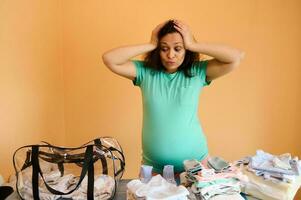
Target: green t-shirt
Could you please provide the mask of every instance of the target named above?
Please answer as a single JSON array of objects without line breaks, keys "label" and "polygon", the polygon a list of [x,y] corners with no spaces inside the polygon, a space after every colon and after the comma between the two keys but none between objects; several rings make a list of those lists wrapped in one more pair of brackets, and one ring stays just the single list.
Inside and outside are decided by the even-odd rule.
[{"label": "green t-shirt", "polygon": [[156,71],[145,66],[144,61],[133,61],[136,68],[136,77],[133,83],[141,88],[143,107],[142,147],[143,153],[143,163],[149,165],[153,166],[154,171],[158,173],[162,173],[164,165],[173,165],[175,172],[180,172],[184,170],[182,162],[186,159],[193,159],[202,160],[207,156],[208,152],[207,142],[198,118],[198,110],[199,96],[202,88],[210,83],[206,82],[206,73],[207,61],[203,61],[195,62],[191,69],[193,77],[186,77],[181,70],[171,74],[163,71]]}]

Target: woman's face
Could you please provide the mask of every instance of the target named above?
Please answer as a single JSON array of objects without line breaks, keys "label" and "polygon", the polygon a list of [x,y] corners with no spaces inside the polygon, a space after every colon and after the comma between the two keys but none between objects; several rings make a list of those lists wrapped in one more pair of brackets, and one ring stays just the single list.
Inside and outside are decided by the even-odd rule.
[{"label": "woman's face", "polygon": [[175,32],[176,33],[170,33],[161,38],[159,45],[160,49],[160,55],[161,61],[167,72],[170,73],[177,71],[178,67],[183,63],[185,56],[185,51],[183,39],[179,33]]}]

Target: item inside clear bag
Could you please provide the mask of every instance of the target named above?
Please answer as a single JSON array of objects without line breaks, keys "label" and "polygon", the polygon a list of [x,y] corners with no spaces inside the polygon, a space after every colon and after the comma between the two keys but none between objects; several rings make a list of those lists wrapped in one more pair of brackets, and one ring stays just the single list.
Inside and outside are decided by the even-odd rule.
[{"label": "item inside clear bag", "polygon": [[[53,189],[66,193],[74,189],[77,185],[80,179],[85,158],[85,147],[75,149],[48,147],[40,147],[38,159],[40,168],[44,178],[39,173],[39,193],[40,199],[57,199],[61,197],[76,199],[87,199],[87,173],[84,177],[78,188],[70,194],[62,196],[60,195],[55,195],[48,191],[45,184],[46,183]],[[94,178],[94,199],[109,199],[114,195],[116,188],[116,184],[121,177],[123,172],[124,160],[123,155],[119,153],[119,146],[118,142],[114,144],[114,140],[110,139],[100,141],[104,144],[101,146],[93,146]],[[23,199],[33,199],[32,188],[32,168],[30,155],[31,153],[31,147],[19,149],[16,153],[14,159],[18,179],[17,186],[19,194]],[[118,151],[111,151],[107,148],[111,145],[116,145]],[[121,147],[120,150],[122,152]]]}]

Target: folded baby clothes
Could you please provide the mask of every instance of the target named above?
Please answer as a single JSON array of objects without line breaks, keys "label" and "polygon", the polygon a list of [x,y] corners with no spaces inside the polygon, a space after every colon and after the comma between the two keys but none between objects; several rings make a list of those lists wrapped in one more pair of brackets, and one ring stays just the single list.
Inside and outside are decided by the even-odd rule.
[{"label": "folded baby clothes", "polygon": [[285,154],[278,156],[273,155],[268,153],[261,150],[256,150],[256,155],[251,158],[251,162],[249,164],[252,169],[264,171],[274,173],[279,173],[289,175],[299,175],[299,171],[297,166],[294,166],[294,162],[292,161],[290,154]]},{"label": "folded baby clothes", "polygon": [[219,195],[233,195],[238,194],[241,192],[240,187],[240,183],[237,181],[233,179],[234,180],[223,181],[217,182],[211,185],[207,185],[204,187],[197,187],[201,185],[192,185],[191,190],[192,188],[192,192],[196,194],[198,196],[203,200],[211,200],[211,198],[216,196]]},{"label": "folded baby clothes", "polygon": [[185,169],[185,171],[190,172],[188,173],[194,174],[202,170],[203,168],[204,170],[204,166],[198,161],[194,159],[190,160],[184,160],[183,164]]},{"label": "folded baby clothes", "polygon": [[217,157],[210,157],[208,160],[208,167],[215,169],[216,172],[220,172],[227,169],[230,166],[229,163],[222,159],[223,158]]},{"label": "folded baby clothes", "polygon": [[234,194],[230,195],[217,195],[209,199],[212,200],[244,200],[244,198],[239,194]]},{"label": "folded baby clothes", "polygon": [[276,182],[270,179],[264,179],[264,177],[260,176],[258,176],[254,173],[249,170],[248,167],[244,167],[243,170],[243,174],[247,176],[249,181],[245,183],[241,182],[243,186],[242,188],[242,192],[250,195],[260,199],[269,200],[293,200],[296,193],[301,185],[301,176],[296,176],[296,177],[293,182],[290,183],[281,181]]},{"label": "folded baby clothes", "polygon": [[217,157],[212,159],[212,167],[214,166],[216,168],[203,169],[193,176],[194,181],[189,173],[187,173],[187,179],[194,183],[191,187],[191,191],[195,194],[195,196],[202,200],[210,200],[215,197],[221,199],[228,199],[230,200],[233,196],[241,198],[240,194],[241,190],[240,180],[247,182],[248,178],[242,174],[241,169],[228,163]]},{"label": "folded baby clothes", "polygon": [[[209,200],[245,200],[245,198],[239,194],[222,194],[220,195],[216,195],[210,198]],[[193,192],[191,188],[188,188],[188,189],[190,193],[188,197],[189,200],[204,200],[204,198],[203,198],[199,195],[197,195]]]},{"label": "folded baby clothes", "polygon": [[212,169],[204,169],[200,172],[199,172],[197,176],[194,176],[198,182],[205,182],[217,180],[221,179],[234,178],[239,179],[237,180],[242,180],[246,182],[248,181],[248,178],[244,175],[242,174],[241,169],[235,166],[230,166],[226,172],[214,173],[216,172]]},{"label": "folded baby clothes", "polygon": [[127,199],[144,200],[187,200],[187,195],[189,195],[189,191],[183,186],[177,186],[174,184],[168,182],[160,175],[156,175],[147,183],[143,183],[139,180],[133,180],[128,183],[127,186],[128,191],[127,192]]}]

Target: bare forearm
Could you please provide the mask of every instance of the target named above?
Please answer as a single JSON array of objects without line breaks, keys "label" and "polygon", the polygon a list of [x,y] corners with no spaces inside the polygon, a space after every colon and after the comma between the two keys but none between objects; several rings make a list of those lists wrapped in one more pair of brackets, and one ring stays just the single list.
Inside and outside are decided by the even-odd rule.
[{"label": "bare forearm", "polygon": [[118,65],[122,64],[126,62],[132,58],[139,55],[146,53],[155,49],[157,47],[156,46],[150,43],[145,43],[147,44],[143,44],[126,46],[115,48],[104,53],[103,56],[103,60],[107,63]]},{"label": "bare forearm", "polygon": [[217,60],[224,63],[233,63],[238,61],[243,58],[244,54],[245,53],[237,49],[224,45],[217,44],[201,43],[195,43],[189,47],[189,50],[195,52],[201,53],[213,57]]}]

